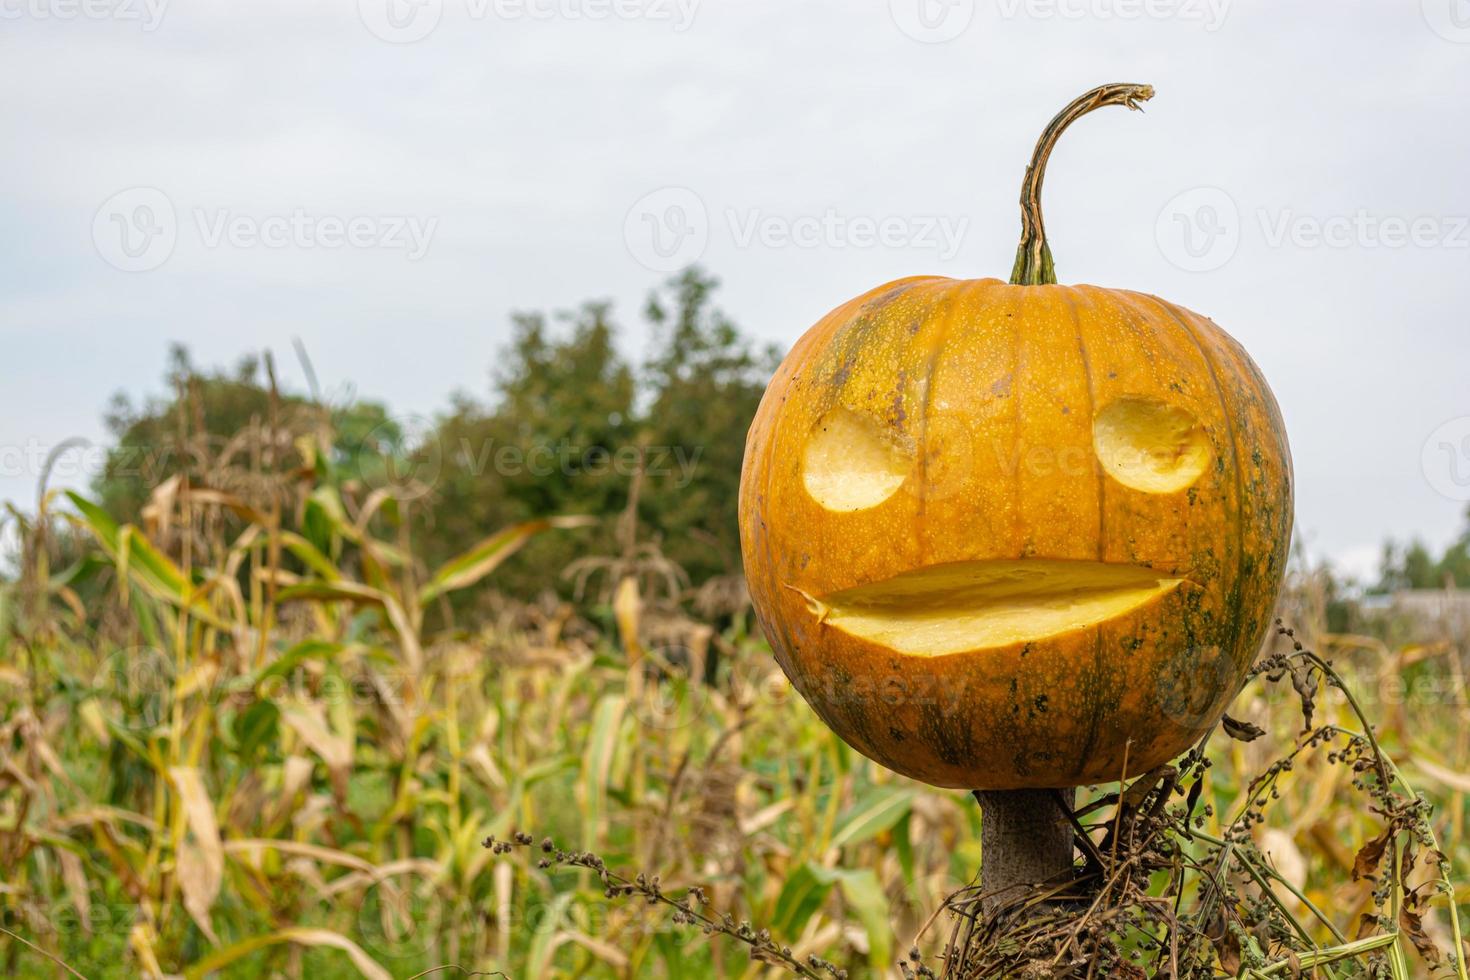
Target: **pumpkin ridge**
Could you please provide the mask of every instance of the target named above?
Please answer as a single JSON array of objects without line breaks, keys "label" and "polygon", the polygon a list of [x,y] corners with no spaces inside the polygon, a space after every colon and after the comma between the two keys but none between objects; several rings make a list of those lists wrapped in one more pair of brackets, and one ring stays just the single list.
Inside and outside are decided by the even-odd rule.
[{"label": "pumpkin ridge", "polygon": [[[1212,353],[1206,349],[1196,329],[1170,304],[1156,296],[1142,294],[1159,306],[1176,323],[1199,351],[1215,389],[1221,408],[1230,443],[1231,461],[1236,489],[1236,514],[1232,515],[1237,537],[1236,568],[1232,589],[1239,591],[1244,589],[1246,553],[1245,488],[1240,459],[1240,449],[1237,425],[1230,408]],[[1241,627],[1239,615],[1231,617],[1230,628],[1232,656],[1253,656],[1254,651],[1239,651]]]},{"label": "pumpkin ridge", "polygon": [[[1097,413],[1097,401],[1091,360],[1086,343],[1083,319],[1076,299],[1078,291],[1070,287],[1062,287],[1073,319],[1074,333],[1088,397],[1088,427],[1093,426]],[[1098,524],[1097,561],[1106,561],[1106,537],[1107,509],[1106,476],[1100,467],[1095,467],[1098,507]]]}]

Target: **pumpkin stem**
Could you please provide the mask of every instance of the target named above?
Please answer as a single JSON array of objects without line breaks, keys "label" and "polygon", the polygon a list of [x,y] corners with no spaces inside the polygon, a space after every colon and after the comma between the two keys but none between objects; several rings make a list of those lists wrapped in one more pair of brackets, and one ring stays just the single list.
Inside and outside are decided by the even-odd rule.
[{"label": "pumpkin stem", "polygon": [[990,914],[1001,908],[1016,905],[1040,886],[1067,883],[1072,877],[1076,839],[1069,814],[1075,804],[1075,790],[973,791],[982,808],[981,887],[983,912]]},{"label": "pumpkin stem", "polygon": [[1017,285],[1053,284],[1057,282],[1053,260],[1045,234],[1040,197],[1047,163],[1052,150],[1063,132],[1071,123],[1094,110],[1105,106],[1122,105],[1130,109],[1140,109],[1139,103],[1152,98],[1154,94],[1153,86],[1128,83],[1113,83],[1093,89],[1067,105],[1049,124],[1041,136],[1025,175],[1020,200],[1022,212],[1022,236],[1010,282]]}]

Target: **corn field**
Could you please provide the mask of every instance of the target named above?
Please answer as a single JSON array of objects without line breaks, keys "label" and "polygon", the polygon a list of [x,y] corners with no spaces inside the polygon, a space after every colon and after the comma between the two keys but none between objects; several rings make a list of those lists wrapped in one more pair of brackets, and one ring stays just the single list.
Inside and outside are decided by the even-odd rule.
[{"label": "corn field", "polygon": [[[946,899],[973,884],[980,864],[979,808],[968,796],[911,783],[862,758],[829,732],[788,684],[752,621],[736,571],[694,590],[637,519],[635,479],[611,555],[587,554],[566,570],[570,598],[499,595],[495,573],[535,536],[585,534],[593,518],[563,514],[503,529],[436,568],[422,563],[409,530],[414,493],[337,468],[321,426],[263,420],[155,489],[139,525],[119,525],[83,494],[44,491],[32,509],[8,513],[20,550],[15,576],[0,588],[0,966],[9,976],[358,977],[423,976],[757,978],[790,971],[759,951],[767,940],[799,964],[817,960],[856,978],[940,968],[956,905]],[[1348,683],[1311,691],[1317,722],[1357,731],[1360,706],[1406,800],[1417,791],[1433,806],[1420,828],[1385,821],[1330,741],[1306,743],[1299,692],[1257,678],[1230,710],[1237,737],[1214,737],[1192,807],[1195,847],[1226,846],[1217,881],[1189,878],[1188,901],[1212,888],[1242,897],[1256,876],[1256,899],[1298,935],[1284,937],[1231,912],[1196,924],[1195,944],[1216,961],[1207,976],[1465,976],[1453,894],[1467,894],[1465,824],[1470,765],[1465,636],[1393,648],[1373,638],[1327,634],[1312,572],[1300,569],[1280,614]],[[731,925],[711,930],[646,894],[693,889]],[[639,888],[631,897],[586,863],[537,860],[545,851],[589,852]],[[1117,785],[1085,790],[1083,802],[1129,796]],[[1290,648],[1294,638],[1275,635],[1262,655]],[[484,845],[521,836],[527,851]]]}]

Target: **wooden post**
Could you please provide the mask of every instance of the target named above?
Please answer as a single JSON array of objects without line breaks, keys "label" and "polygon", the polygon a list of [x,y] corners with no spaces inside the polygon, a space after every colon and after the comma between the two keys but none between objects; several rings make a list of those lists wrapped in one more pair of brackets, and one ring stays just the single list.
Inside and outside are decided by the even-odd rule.
[{"label": "wooden post", "polygon": [[1023,897],[1026,889],[1068,874],[1074,862],[1074,830],[1062,807],[1074,806],[1075,790],[974,791],[974,795],[982,807],[982,856],[981,887],[986,899],[982,905],[987,912]]}]

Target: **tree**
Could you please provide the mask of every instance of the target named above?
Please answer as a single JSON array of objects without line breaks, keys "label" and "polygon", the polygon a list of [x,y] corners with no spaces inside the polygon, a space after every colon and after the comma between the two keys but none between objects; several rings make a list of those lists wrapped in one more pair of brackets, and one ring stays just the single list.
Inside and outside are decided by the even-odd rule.
[{"label": "tree", "polygon": [[[442,561],[480,537],[510,522],[561,514],[610,515],[623,508],[635,431],[635,381],[632,369],[616,349],[609,305],[595,302],[553,318],[566,328],[557,332],[545,315],[524,313],[514,317],[514,335],[493,373],[495,401],[489,408],[461,395],[437,427],[432,448],[443,461],[428,504],[419,511],[429,562]],[[560,584],[560,572],[588,548],[608,547],[611,538],[605,530],[603,536],[583,534],[575,538],[548,536],[533,541],[497,580],[511,592],[530,593]]]},{"label": "tree", "polygon": [[[773,349],[758,350],[711,301],[718,282],[693,268],[651,293],[643,311],[650,328],[650,351],[636,373],[616,347],[617,328],[609,304],[593,301],[568,314],[518,313],[512,340],[500,357],[489,406],[461,397],[438,425],[433,450],[442,455],[442,470],[422,519],[431,561],[444,559],[478,536],[512,521],[556,514],[617,515],[624,509],[635,470],[645,470],[639,505],[642,537],[657,536],[661,550],[698,581],[739,569],[737,499],[745,434],[778,357]],[[498,580],[521,594],[566,585],[559,573],[577,557],[615,552],[611,520],[601,533],[537,539]]]},{"label": "tree", "polygon": [[1461,588],[1470,588],[1470,510],[1466,511],[1466,526],[1456,541],[1450,545],[1440,557],[1436,558],[1422,541],[1415,539],[1405,547],[1391,541],[1385,543],[1380,565],[1380,581],[1372,591],[1384,593],[1407,589],[1441,589],[1448,584]]},{"label": "tree", "polygon": [[[355,401],[334,411],[300,395],[278,391],[266,363],[256,355],[243,356],[232,371],[196,368],[184,346],[174,345],[164,379],[169,395],[135,404],[124,393],[115,394],[104,421],[114,441],[93,487],[94,496],[116,520],[136,523],[152,492],[175,474],[186,474],[195,485],[235,490],[249,497],[248,481],[221,488],[220,482],[238,482],[241,474],[260,468],[283,470],[298,463],[292,442],[296,436],[325,431],[331,435],[331,461],[342,480],[370,478],[383,463],[380,445],[401,442],[401,433],[381,403]],[[275,458],[260,458],[260,445],[240,436],[259,426],[276,426]]]},{"label": "tree", "polygon": [[[661,550],[697,582],[739,569],[737,514],[739,478],[746,432],[778,357],[773,347],[758,348],[712,303],[718,281],[692,268],[651,293],[643,310],[651,343],[638,368],[618,348],[619,329],[607,302],[588,302],[568,313],[517,313],[511,339],[492,369],[489,399],[453,395],[447,410],[422,431],[373,402],[357,402],[331,411],[314,398],[277,390],[267,357],[246,356],[233,370],[197,369],[182,346],[174,348],[165,378],[169,395],[135,405],[120,394],[106,420],[116,443],[93,490],[117,520],[136,522],[155,487],[176,473],[186,473],[196,485],[211,486],[230,469],[220,459],[253,465],[237,436],[253,427],[275,425],[278,469],[299,465],[293,440],[309,433],[328,443],[329,480],[360,501],[375,491],[387,491],[400,506],[381,513],[409,516],[417,555],[432,567],[509,523],[558,514],[619,515],[626,506],[635,472],[645,470],[639,506],[641,540],[657,537]],[[560,573],[577,557],[612,553],[620,547],[609,519],[601,533],[538,537],[496,579],[507,591],[526,596],[550,587],[568,588]]]},{"label": "tree", "polygon": [[779,357],[773,346],[757,349],[711,301],[719,281],[691,268],[650,296],[644,312],[654,328],[654,347],[642,374],[649,400],[643,427],[658,472],[651,471],[644,497],[644,509],[650,522],[662,531],[664,552],[698,580],[740,567],[737,519],[739,482],[746,434]]}]

